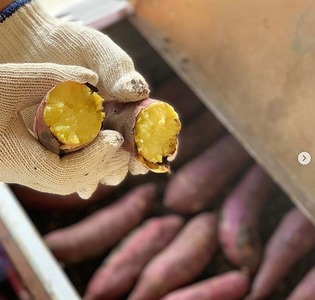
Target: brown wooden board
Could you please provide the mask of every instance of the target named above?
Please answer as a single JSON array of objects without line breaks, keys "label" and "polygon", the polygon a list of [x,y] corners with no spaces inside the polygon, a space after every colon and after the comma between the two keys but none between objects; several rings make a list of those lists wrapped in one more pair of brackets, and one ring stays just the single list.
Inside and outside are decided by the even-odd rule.
[{"label": "brown wooden board", "polygon": [[[133,2],[136,14],[129,19],[180,76],[194,91],[206,105],[239,140],[255,159],[261,164],[308,217],[315,221],[315,75],[315,2],[311,0],[138,0]],[[303,166],[298,163],[297,156],[302,151],[308,151],[314,158],[308,166]]]}]

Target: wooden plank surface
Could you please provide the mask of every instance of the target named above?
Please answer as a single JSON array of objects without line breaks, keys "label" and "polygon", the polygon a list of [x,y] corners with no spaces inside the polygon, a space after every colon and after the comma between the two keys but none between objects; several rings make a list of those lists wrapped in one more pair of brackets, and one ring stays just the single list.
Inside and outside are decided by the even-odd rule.
[{"label": "wooden plank surface", "polygon": [[[315,88],[315,0],[187,0],[137,0],[133,2],[136,14],[130,19],[136,27],[158,51],[212,111],[241,142],[256,160],[261,164],[308,217],[315,221]],[[308,151],[314,158],[308,166],[301,166],[296,159],[300,151]]]}]

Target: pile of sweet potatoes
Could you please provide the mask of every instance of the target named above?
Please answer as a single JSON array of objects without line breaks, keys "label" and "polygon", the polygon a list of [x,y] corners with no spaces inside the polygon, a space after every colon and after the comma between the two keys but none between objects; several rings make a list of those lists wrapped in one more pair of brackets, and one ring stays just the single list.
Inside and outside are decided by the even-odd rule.
[{"label": "pile of sweet potatoes", "polygon": [[[197,300],[270,299],[294,268],[296,264],[315,249],[315,228],[299,210],[290,203],[269,233],[262,234],[265,223],[269,223],[264,209],[273,204],[274,196],[282,193],[269,176],[250,156],[242,147],[208,112],[203,111],[183,126],[183,134],[178,139],[189,148],[186,152],[180,146],[178,154],[179,163],[175,159],[173,173],[154,176],[149,175],[139,180],[132,178],[122,185],[117,197],[113,190],[105,189],[105,198],[115,198],[73,224],[51,230],[42,237],[57,259],[69,269],[91,262],[103,262],[94,266],[89,278],[83,285],[82,296],[85,300],[119,299],[138,300]],[[315,275],[314,267],[309,270],[295,288],[290,290],[283,296],[291,300],[314,299],[315,289],[313,282]],[[197,135],[201,130],[210,137],[206,142],[203,135]],[[69,205],[65,203],[65,217],[69,212]],[[86,203],[77,207],[82,210],[89,207]],[[91,206],[103,200],[91,201]],[[49,205],[49,211],[55,210]],[[63,211],[58,207],[58,212]]]}]

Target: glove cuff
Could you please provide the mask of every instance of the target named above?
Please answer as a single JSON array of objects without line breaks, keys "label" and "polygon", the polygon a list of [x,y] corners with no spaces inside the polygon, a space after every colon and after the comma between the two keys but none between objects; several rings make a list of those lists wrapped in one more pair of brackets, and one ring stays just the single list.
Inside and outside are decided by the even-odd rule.
[{"label": "glove cuff", "polygon": [[10,63],[31,62],[35,62],[34,57],[37,57],[41,52],[50,53],[45,49],[40,49],[41,43],[44,38],[50,35],[58,22],[58,20],[48,15],[40,6],[37,1],[31,0],[19,0],[12,3],[3,10],[0,14],[3,18],[2,22],[0,22],[0,38],[1,42],[0,63]]},{"label": "glove cuff", "polygon": [[19,8],[32,1],[33,0],[16,0],[10,4],[1,11],[0,12],[0,23],[2,23],[6,19],[16,12]]}]

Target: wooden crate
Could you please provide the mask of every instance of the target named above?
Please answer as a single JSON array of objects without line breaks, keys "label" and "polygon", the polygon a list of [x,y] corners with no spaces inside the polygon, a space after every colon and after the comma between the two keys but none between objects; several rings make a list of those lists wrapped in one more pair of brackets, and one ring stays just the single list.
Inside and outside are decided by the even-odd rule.
[{"label": "wooden crate", "polygon": [[314,43],[313,29],[315,22],[315,6],[308,0],[295,1],[291,0],[175,0],[133,0],[135,14],[130,20],[179,75],[193,90],[205,104],[240,141],[249,152],[269,173],[308,217],[315,221],[315,186],[313,182],[314,162],[304,167],[298,163],[297,157],[300,152],[307,151],[315,157],[315,142],[313,129],[315,125],[314,110],[315,88],[314,80],[315,76]]},{"label": "wooden crate", "polygon": [[[288,0],[271,1],[233,0],[170,0],[166,1],[150,0],[133,1],[135,14],[128,19],[195,93],[199,97],[191,96],[192,106],[200,99],[241,142],[304,211],[308,216],[313,217],[315,213],[312,197],[314,190],[311,184],[312,164],[304,167],[297,164],[297,153],[305,149],[312,154],[311,124],[312,120],[311,99],[313,88],[311,84],[313,62],[311,60],[311,41],[307,33],[312,21],[312,8],[307,6],[307,1],[302,0],[298,3]],[[63,271],[42,242],[38,233],[31,223],[41,226],[33,213],[31,221],[4,184],[0,189],[0,215],[3,220],[0,224],[0,238],[28,289],[35,299],[79,299],[77,290],[85,279],[83,275],[86,265],[66,270],[68,274]],[[138,66],[153,87],[173,76],[166,66],[160,67],[159,55],[148,53],[148,46],[129,32],[122,36],[119,26],[114,30],[115,41],[125,49],[129,47],[136,48],[138,52],[130,53]],[[277,218],[268,218],[268,223],[273,219],[272,224],[263,229],[267,238],[275,227]],[[279,207],[270,206],[265,216],[283,214],[283,209],[279,214]],[[215,274],[223,267],[218,261],[207,274]],[[71,275],[79,273],[82,278],[76,282]],[[180,82],[180,87],[187,97],[187,89]],[[124,29],[135,30],[124,23]],[[277,206],[280,201],[275,200],[273,204]],[[282,201],[288,210],[287,201]],[[297,274],[292,274],[296,283]],[[128,182],[122,188],[128,188]],[[161,92],[155,95],[163,96]]]}]

